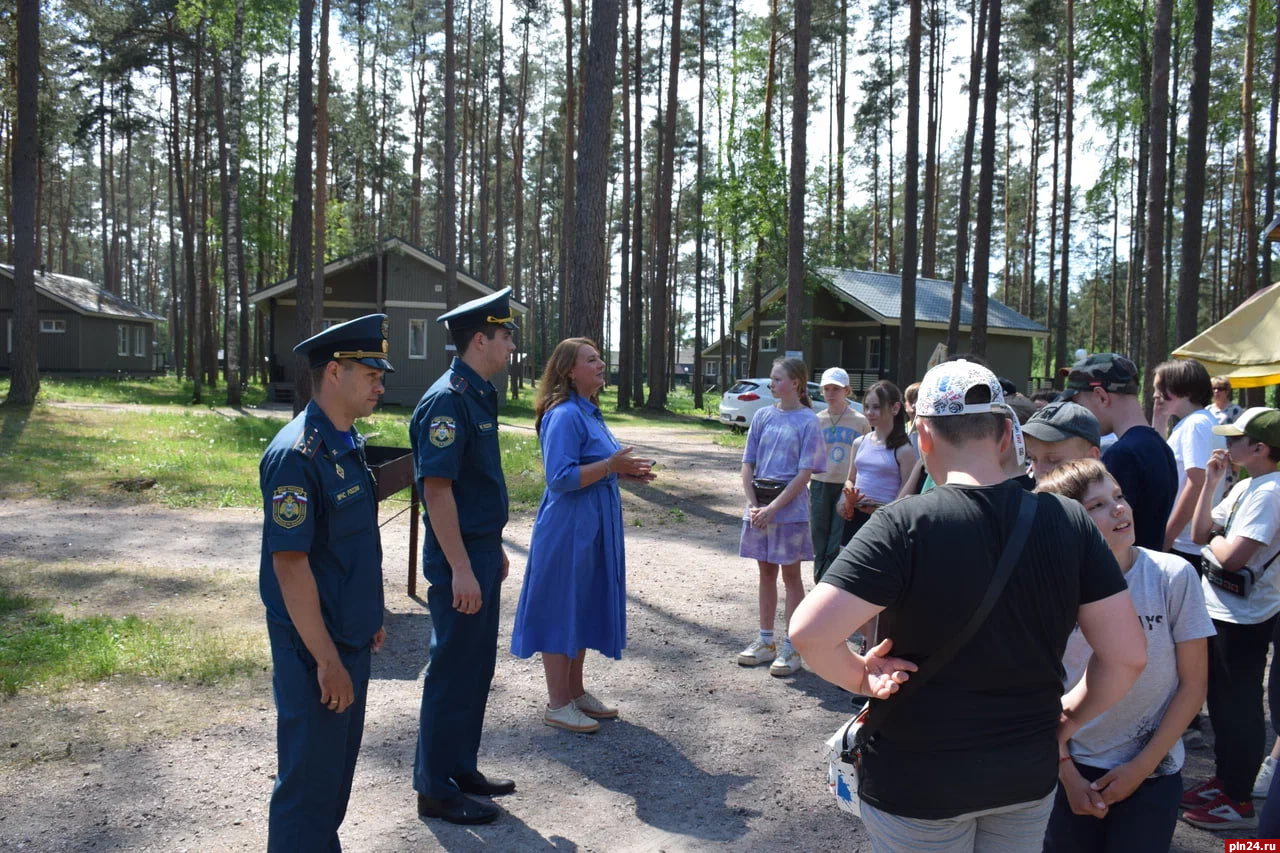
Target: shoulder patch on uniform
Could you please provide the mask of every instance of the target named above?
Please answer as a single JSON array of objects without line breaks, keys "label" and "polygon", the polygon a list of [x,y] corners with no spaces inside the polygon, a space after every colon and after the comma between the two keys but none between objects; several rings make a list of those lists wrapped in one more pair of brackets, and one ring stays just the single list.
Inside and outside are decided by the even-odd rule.
[{"label": "shoulder patch on uniform", "polygon": [[274,522],[282,528],[289,529],[296,527],[304,522],[306,518],[308,498],[306,490],[298,486],[280,486],[275,489],[272,500],[272,517]]},{"label": "shoulder patch on uniform", "polygon": [[450,446],[454,443],[456,435],[456,423],[451,416],[439,415],[432,418],[429,425],[429,439],[433,445],[442,448]]},{"label": "shoulder patch on uniform", "polygon": [[314,457],[319,451],[323,444],[323,440],[320,433],[319,429],[314,426],[305,430],[299,437],[293,446],[293,449],[298,451],[308,458]]},{"label": "shoulder patch on uniform", "polygon": [[455,374],[450,379],[450,386],[453,391],[460,393],[464,392],[468,386],[468,381],[465,377]]}]

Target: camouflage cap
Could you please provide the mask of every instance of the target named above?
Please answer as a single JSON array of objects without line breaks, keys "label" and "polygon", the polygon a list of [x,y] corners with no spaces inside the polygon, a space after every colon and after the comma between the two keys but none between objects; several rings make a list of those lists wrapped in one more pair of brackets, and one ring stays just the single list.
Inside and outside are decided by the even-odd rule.
[{"label": "camouflage cap", "polygon": [[1075,364],[1069,370],[1065,389],[1058,399],[1069,400],[1081,391],[1087,392],[1099,386],[1108,392],[1135,395],[1139,393],[1138,372],[1134,363],[1125,356],[1110,352],[1093,354]]}]

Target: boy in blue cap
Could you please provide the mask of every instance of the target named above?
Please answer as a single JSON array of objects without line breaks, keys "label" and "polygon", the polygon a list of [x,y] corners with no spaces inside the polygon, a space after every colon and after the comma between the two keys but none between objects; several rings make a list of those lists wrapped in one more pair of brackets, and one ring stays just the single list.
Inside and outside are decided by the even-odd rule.
[{"label": "boy in blue cap", "polygon": [[489,380],[502,371],[515,347],[511,332],[516,328],[509,304],[510,287],[459,306],[437,318],[448,325],[457,353],[448,370],[423,395],[412,416],[409,433],[415,459],[415,477],[421,489],[424,516],[423,569],[430,586],[427,601],[433,624],[429,661],[424,680],[414,778],[419,815],[462,825],[493,822],[499,810],[491,804],[465,795],[495,796],[515,791],[514,780],[487,778],[476,766],[487,698],[495,666],[501,586],[510,564],[502,545],[502,532],[507,520],[508,500],[498,440],[497,391]]},{"label": "boy in blue cap", "polygon": [[383,374],[393,369],[387,360],[386,316],[374,314],[336,325],[298,344],[294,351],[309,356],[313,396],[306,408],[277,434],[264,453],[259,469],[264,511],[260,580],[273,662],[273,689],[277,711],[278,770],[269,810],[268,851],[340,851],[338,829],[344,817],[362,737],[371,652],[379,650],[385,640],[380,541],[373,481],[364,456],[364,439],[353,426],[355,419],[370,415],[383,391]]}]

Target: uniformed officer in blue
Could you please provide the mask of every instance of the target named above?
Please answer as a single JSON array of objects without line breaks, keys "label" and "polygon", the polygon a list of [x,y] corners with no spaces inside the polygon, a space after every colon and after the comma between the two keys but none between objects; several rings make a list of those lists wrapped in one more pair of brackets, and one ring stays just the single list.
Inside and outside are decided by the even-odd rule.
[{"label": "uniformed officer in blue", "polygon": [[334,326],[294,347],[309,358],[313,396],[306,408],[274,437],[260,462],[260,483],[265,511],[259,590],[264,603],[273,662],[273,689],[277,712],[278,771],[269,809],[268,851],[340,851],[338,830],[346,811],[363,730],[371,651],[379,651],[385,639],[381,549],[373,481],[364,456],[364,440],[352,423],[371,413],[383,391],[383,375],[388,370],[385,315],[373,314]]},{"label": "uniformed officer in blue", "polygon": [[510,566],[501,541],[507,519],[508,500],[498,444],[497,393],[490,379],[502,371],[515,347],[511,336],[514,326],[508,288],[454,308],[438,319],[447,323],[457,354],[448,370],[421,398],[412,417],[409,432],[424,509],[423,567],[429,584],[428,605],[433,623],[429,660],[424,683],[414,775],[419,815],[461,824],[488,823],[496,818],[499,810],[489,802],[472,799],[467,794],[490,796],[514,792],[513,780],[486,778],[476,766],[486,704],[495,665],[501,585]]}]

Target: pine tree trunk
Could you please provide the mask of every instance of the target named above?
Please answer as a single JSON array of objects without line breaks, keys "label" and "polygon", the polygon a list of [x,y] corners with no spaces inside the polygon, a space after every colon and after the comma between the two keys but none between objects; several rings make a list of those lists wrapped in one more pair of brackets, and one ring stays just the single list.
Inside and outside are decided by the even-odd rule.
[{"label": "pine tree trunk", "polygon": [[562,166],[563,196],[561,211],[559,282],[560,286],[559,337],[564,337],[569,333],[566,324],[569,294],[568,280],[573,268],[573,256],[574,236],[571,229],[574,220],[574,195],[576,184],[574,153],[576,146],[576,105],[577,89],[573,48],[573,27],[574,21],[572,0],[564,0],[565,52],[565,67],[562,133],[564,137]]},{"label": "pine tree trunk", "polygon": [[15,406],[29,406],[35,403],[40,389],[40,381],[37,357],[37,303],[35,287],[35,203],[37,190],[39,70],[39,30],[40,8],[38,0],[18,0],[16,8],[17,61],[15,71],[17,104],[14,148],[11,162],[14,284],[13,350],[11,354],[10,385],[6,403]]},{"label": "pine tree trunk", "polygon": [[1147,216],[1144,258],[1145,268],[1144,398],[1149,409],[1153,391],[1152,381],[1155,367],[1167,357],[1167,331],[1165,325],[1162,252],[1163,246],[1163,222],[1166,173],[1166,149],[1168,128],[1170,41],[1173,0],[1156,0],[1152,47],[1152,61],[1149,133],[1149,173],[1147,191]]},{"label": "pine tree trunk", "polygon": [[444,0],[445,55],[444,60],[444,129],[443,162],[444,208],[440,215],[442,226],[441,252],[445,265],[445,288],[447,309],[452,309],[458,305],[457,284],[458,250],[457,223],[458,202],[456,177],[457,143],[456,112],[456,62],[455,11],[454,0]]},{"label": "pine tree trunk", "polygon": [[192,344],[199,338],[198,330],[200,325],[196,301],[194,229],[190,198],[187,191],[190,182],[186,171],[189,163],[184,161],[180,138],[181,125],[176,66],[173,43],[177,38],[175,15],[168,19],[167,51],[170,91],[174,94],[170,101],[172,121],[171,143],[173,168],[177,201],[183,235],[183,284],[181,288],[185,293],[182,303],[183,315],[176,324],[180,332],[185,331],[185,340],[175,339],[175,353],[178,346],[185,346],[186,356],[176,355],[186,364],[186,373],[194,382],[193,402],[201,402],[201,381],[200,346]]},{"label": "pine tree trunk", "polygon": [[318,332],[323,312],[321,307],[325,286],[325,258],[329,144],[328,96],[329,88],[329,47],[328,40],[330,0],[321,0],[316,102],[314,111],[315,131],[315,156],[313,217],[312,266],[313,329]]},{"label": "pine tree trunk", "polygon": [[571,277],[569,281],[569,331],[596,341],[602,341],[604,307],[608,293],[606,230],[607,220],[606,199],[610,176],[610,149],[620,0],[592,0],[592,17],[587,73],[593,84],[585,90],[582,106],[582,132],[578,141],[576,204],[574,215]]},{"label": "pine tree trunk", "polygon": [[936,0],[931,0],[929,19],[929,45],[925,171],[924,188],[923,235],[920,264],[923,276],[930,279],[936,275],[936,232],[932,225],[935,215],[937,173],[935,169],[938,95],[936,67],[940,60],[938,40],[938,17]]},{"label": "pine tree trunk", "polygon": [[999,45],[1001,26],[1001,0],[989,0],[989,28],[986,55],[983,130],[980,152],[980,169],[976,220],[975,253],[972,292],[973,315],[970,339],[970,350],[980,356],[985,356],[987,340],[988,275],[990,255],[995,161],[995,141],[999,88]]},{"label": "pine tree trunk", "polygon": [[635,0],[634,57],[634,120],[633,124],[634,142],[634,176],[633,183],[634,205],[632,226],[631,311],[630,339],[632,378],[632,404],[638,408],[644,405],[643,372],[644,368],[643,331],[644,312],[643,303],[643,184],[642,180],[643,138],[642,104],[643,38],[641,0]]},{"label": "pine tree trunk", "polygon": [[[495,240],[493,285],[497,288],[504,288],[506,243],[506,227],[503,191],[503,149],[504,123],[506,114],[505,43],[505,0],[499,0],[498,45],[498,100],[496,129],[493,139],[493,147],[495,159],[494,206],[494,232]],[[514,375],[517,371],[513,369],[510,373]]]},{"label": "pine tree trunk", "polygon": [[922,0],[910,0],[910,11],[908,45],[908,97],[904,203],[904,226],[899,351],[897,378],[902,387],[916,379],[916,278],[917,272],[918,204],[920,107],[920,87],[922,26]]},{"label": "pine tree trunk", "polygon": [[[296,282],[297,336],[300,341],[313,334],[320,321],[315,315],[314,284],[312,277],[312,178],[313,104],[311,43],[315,0],[300,0],[299,6],[298,130],[295,160],[294,189],[298,248]],[[295,393],[293,406],[295,414],[301,411],[312,398],[309,360],[304,354],[295,356],[294,367]]]},{"label": "pine tree trunk", "polygon": [[[847,71],[849,19],[848,10],[848,0],[840,0],[839,65],[836,98],[836,200],[835,249],[833,256],[836,264],[842,267],[847,265],[848,259],[845,232],[846,209],[845,204],[845,120],[847,101]],[[722,365],[726,355],[722,350]]]},{"label": "pine tree trunk", "polygon": [[1068,365],[1067,357],[1068,301],[1070,258],[1072,198],[1072,169],[1074,126],[1074,0],[1066,0],[1066,71],[1065,90],[1066,112],[1064,132],[1064,149],[1061,270],[1058,309],[1058,330],[1055,352],[1055,386],[1061,388],[1061,370]]},{"label": "pine tree trunk", "polygon": [[631,126],[630,33],[628,25],[628,2],[622,0],[620,7],[621,68],[622,88],[621,108],[622,128],[622,178],[623,184],[619,226],[621,241],[619,257],[621,266],[619,289],[618,381],[616,411],[630,411],[633,390],[632,375],[632,351],[631,342],[634,331],[634,320],[630,298],[632,202],[631,163],[632,151]]},{"label": "pine tree trunk", "polygon": [[971,184],[981,77],[989,0],[972,0],[970,10],[971,19],[974,5],[978,6],[977,26],[970,58],[968,104],[968,115],[959,190],[953,287],[946,344],[948,353],[955,354],[959,346],[959,328],[964,285],[968,283],[969,229],[972,189]]},{"label": "pine tree trunk", "polygon": [[697,140],[695,190],[696,194],[695,229],[695,314],[694,337],[694,373],[692,379],[692,387],[695,409],[703,409],[703,305],[704,243],[704,133],[705,85],[706,69],[706,35],[707,25],[705,0],[699,0],[699,16]]},{"label": "pine tree trunk", "polygon": [[[1277,14],[1273,52],[1273,63],[1271,83],[1267,161],[1266,165],[1265,220],[1269,227],[1274,220],[1277,184],[1277,133],[1280,128],[1280,14]],[[1272,247],[1264,241],[1261,272],[1263,285],[1269,285],[1275,282]]]},{"label": "pine tree trunk", "polygon": [[[529,84],[529,37],[531,20],[527,13],[523,21],[522,47],[519,96],[517,106],[515,141],[512,160],[514,237],[512,295],[517,301],[524,299],[524,198],[525,188],[524,165],[527,103]],[[533,337],[531,329],[522,329],[520,334],[523,345],[521,355],[522,370],[512,370],[510,376],[512,399],[518,399],[524,364],[529,355],[529,350]]]},{"label": "pine tree trunk", "polygon": [[1195,336],[1198,323],[1199,293],[1202,264],[1203,219],[1213,24],[1213,0],[1196,0],[1193,28],[1193,52],[1188,114],[1187,148],[1184,192],[1182,238],[1175,324],[1175,338],[1181,344]]},{"label": "pine tree trunk", "polygon": [[654,207],[656,271],[653,289],[650,296],[650,347],[649,368],[650,390],[646,408],[662,411],[666,407],[669,377],[665,360],[668,329],[667,305],[672,241],[672,203],[674,172],[675,129],[678,118],[677,101],[679,69],[681,54],[681,22],[682,0],[673,0],[665,115],[662,130],[663,142],[659,184]]},{"label": "pine tree trunk", "polygon": [[1254,170],[1256,155],[1256,143],[1253,96],[1257,33],[1257,0],[1245,0],[1246,18],[1241,109],[1242,116],[1243,168],[1241,197],[1242,213],[1242,240],[1244,247],[1240,272],[1242,293],[1245,299],[1258,290],[1258,244],[1256,231],[1255,182]]},{"label": "pine tree trunk", "polygon": [[224,251],[227,258],[227,279],[225,285],[230,293],[234,287],[236,308],[227,324],[227,405],[239,407],[248,365],[248,290],[243,247],[243,226],[240,195],[240,149],[243,125],[243,36],[245,0],[236,0],[230,59],[228,101],[228,122],[229,176],[227,209],[228,237]]},{"label": "pine tree trunk", "polygon": [[805,287],[804,245],[805,219],[805,190],[807,162],[806,146],[809,92],[809,62],[813,0],[795,0],[795,16],[790,187],[788,211],[789,221],[787,240],[787,294],[785,340],[785,349],[803,352],[803,326]]}]

